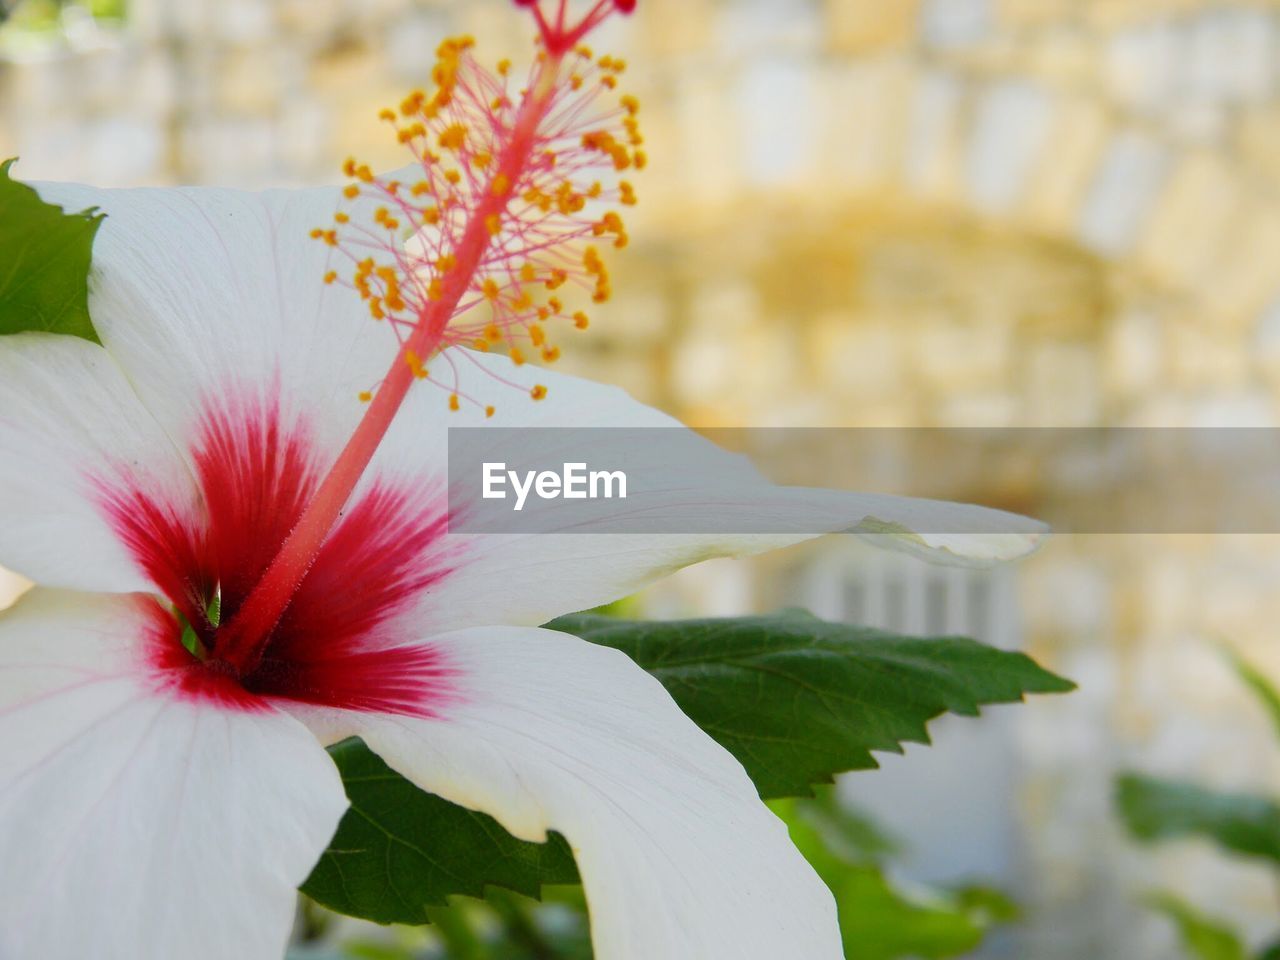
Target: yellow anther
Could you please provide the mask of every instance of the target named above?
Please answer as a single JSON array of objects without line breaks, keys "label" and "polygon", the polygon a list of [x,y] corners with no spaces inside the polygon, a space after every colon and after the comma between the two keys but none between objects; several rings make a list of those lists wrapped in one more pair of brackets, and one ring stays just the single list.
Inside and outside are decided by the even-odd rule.
[{"label": "yellow anther", "polygon": [[544,345],[545,339],[545,331],[539,324],[535,323],[529,325],[528,331],[531,343],[536,347]]},{"label": "yellow anther", "polygon": [[580,330],[586,330],[589,326],[589,316],[584,312],[578,310],[573,316],[575,327]]},{"label": "yellow anther", "polygon": [[439,146],[444,149],[459,150],[466,144],[467,128],[463,123],[453,123],[440,133],[438,140]]},{"label": "yellow anther", "polygon": [[502,226],[501,216],[495,213],[488,215],[485,219],[485,225],[490,236],[496,236],[501,232]]},{"label": "yellow anther", "polygon": [[333,284],[337,280],[338,274],[334,271],[330,270],[324,276],[324,284]]},{"label": "yellow anther", "polygon": [[549,346],[543,349],[542,354],[543,361],[549,363],[554,362],[560,357],[561,353],[559,347]]},{"label": "yellow anther", "polygon": [[408,349],[405,353],[405,360],[415,378],[420,379],[425,379],[428,375],[428,371],[423,365],[422,361],[415,351]]},{"label": "yellow anther", "polygon": [[487,278],[484,282],[482,288],[484,297],[491,301],[496,301],[500,294],[500,288],[496,281],[491,278]]},{"label": "yellow anther", "polygon": [[443,299],[443,286],[441,282],[438,278],[433,278],[428,285],[427,295],[429,300],[436,301]]},{"label": "yellow anther", "polygon": [[348,199],[355,199],[360,194],[360,189],[358,185],[352,184],[344,188],[344,196]]},{"label": "yellow anther", "polygon": [[419,181],[412,186],[411,190],[411,194],[416,197],[429,193],[431,189],[430,183],[426,181]]},{"label": "yellow anther", "polygon": [[636,150],[633,158],[636,169],[643,170],[647,165],[647,155],[644,151]]},{"label": "yellow anther", "polygon": [[505,77],[509,75],[511,68],[511,61],[504,58],[497,63],[497,71],[499,75]]},{"label": "yellow anther", "polygon": [[495,411],[495,407],[491,406],[486,406],[485,410],[485,414],[486,418],[490,418],[494,415]]},{"label": "yellow anther", "polygon": [[451,169],[445,172],[445,178],[451,185],[457,185],[461,179],[461,175],[459,171],[455,169]]},{"label": "yellow anther", "polygon": [[510,178],[504,173],[498,173],[494,178],[491,189],[494,196],[499,197],[505,196],[510,189]]},{"label": "yellow anther", "polygon": [[345,212],[338,212],[334,216],[335,223],[344,224],[348,223],[350,218]]},{"label": "yellow anther", "polygon": [[637,199],[633,185],[627,181],[621,181],[619,184],[620,198],[620,202],[624,205],[632,206],[637,203]]},{"label": "yellow anther", "polygon": [[552,270],[551,276],[545,281],[545,285],[548,290],[557,290],[567,282],[568,278],[568,272],[562,269],[557,268]]},{"label": "yellow anther", "polygon": [[460,408],[460,401],[459,397],[456,393],[450,395],[449,402],[449,409],[454,412],[457,412]]},{"label": "yellow anther", "polygon": [[520,269],[520,276],[523,281],[528,282],[534,282],[537,278],[537,274],[536,269],[531,262],[525,262]]},{"label": "yellow anther", "polygon": [[636,97],[628,94],[621,97],[621,105],[626,110],[629,115],[634,117],[639,111],[640,104]]},{"label": "yellow anther", "polygon": [[397,115],[395,111],[389,108],[384,108],[379,113],[379,119],[388,122],[395,122],[397,118]]},{"label": "yellow anther", "polygon": [[509,352],[509,355],[514,365],[519,366],[523,365],[526,361],[522,351],[517,347],[512,347]]},{"label": "yellow anther", "polygon": [[483,339],[474,339],[472,343],[473,348],[480,352],[489,352],[490,348],[489,343]]},{"label": "yellow anther", "polygon": [[436,225],[440,222],[441,216],[438,207],[430,207],[428,208],[423,208],[421,215],[424,224],[432,226]]},{"label": "yellow anther", "polygon": [[362,391],[358,396],[361,403],[369,403],[373,398],[372,392],[368,391]]},{"label": "yellow anther", "polygon": [[352,157],[348,157],[344,162],[342,169],[344,174],[349,177],[354,177],[356,174],[357,161]]},{"label": "yellow anther", "polygon": [[436,264],[437,270],[442,273],[446,273],[452,269],[456,264],[456,258],[451,254],[445,254],[437,259]]},{"label": "yellow anther", "polygon": [[484,331],[484,335],[490,343],[499,343],[502,338],[502,333],[496,324],[489,324]]},{"label": "yellow anther", "polygon": [[420,112],[426,99],[426,94],[420,90],[415,90],[400,103],[400,111],[403,116],[408,117]]},{"label": "yellow anther", "polygon": [[539,401],[543,399],[547,396],[547,388],[543,385],[539,384],[534,386],[530,392],[530,395],[534,401]]}]

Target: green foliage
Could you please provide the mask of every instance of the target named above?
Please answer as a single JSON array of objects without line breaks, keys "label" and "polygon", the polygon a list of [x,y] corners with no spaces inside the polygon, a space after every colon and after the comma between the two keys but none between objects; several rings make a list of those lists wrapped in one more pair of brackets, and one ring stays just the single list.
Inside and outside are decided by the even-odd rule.
[{"label": "green foliage", "polygon": [[1260,703],[1268,713],[1276,733],[1280,736],[1280,692],[1272,682],[1254,666],[1233,650],[1228,648],[1224,652],[1241,680],[1255,695]]},{"label": "green foliage", "polygon": [[59,207],[45,203],[33,189],[12,179],[9,172],[15,160],[0,163],[0,335],[36,331],[72,335],[99,342],[88,313],[88,280],[93,241],[103,215],[92,210],[73,214],[64,213]]},{"label": "green foliage", "polygon": [[926,722],[946,712],[974,717],[982,704],[1014,702],[1029,693],[1062,693],[1075,686],[1041,668],[1025,655],[1001,651],[961,637],[917,638],[819,620],[806,612],[793,610],[767,616],[658,622],[628,621],[585,614],[560,618],[547,626],[623,651],[661,681],[684,712],[744,765],[763,797],[805,796],[814,784],[829,783],[834,773],[877,767],[871,751],[901,752],[903,742],[929,743]]},{"label": "green foliage", "polygon": [[[1263,861],[1280,871],[1280,802],[1260,795],[1220,793],[1197,784],[1126,773],[1116,779],[1116,807],[1132,836],[1147,842],[1186,837],[1200,837],[1216,843],[1224,852]],[[1248,960],[1250,955],[1243,939],[1225,923],[1205,916],[1171,893],[1161,892],[1149,896],[1148,903],[1175,922],[1187,954],[1199,960]],[[1264,674],[1229,648],[1223,650],[1243,683],[1255,694],[1280,734],[1280,691]],[[1280,960],[1280,940],[1257,952],[1256,960]]]},{"label": "green foliage", "polygon": [[[623,651],[659,679],[689,716],[742,761],[764,796],[812,793],[812,785],[845,770],[876,766],[871,750],[901,750],[902,741],[928,742],[926,722],[946,711],[974,715],[982,704],[1018,700],[1027,692],[1065,692],[1073,685],[1039,668],[1026,656],[998,651],[963,638],[908,638],[823,621],[795,611],[768,617],[652,623],[581,614],[553,622],[550,626]],[[333,910],[385,923],[425,923],[452,894],[482,897],[494,886],[537,897],[543,885],[575,883],[578,874],[562,837],[541,845],[516,840],[491,819],[420,791],[389,768],[360,741],[349,741],[332,748],[353,807],[302,891]],[[875,864],[894,846],[870,824],[844,813],[825,826],[837,840],[839,863],[864,865],[851,873],[848,904],[874,903],[870,910],[846,908],[861,927],[877,922],[889,894]],[[933,956],[945,956],[949,945],[982,936],[976,917],[987,914],[989,904],[953,898],[942,905],[903,903],[896,917],[908,926],[930,932]],[[809,816],[834,818],[832,809],[813,807]]]},{"label": "green foliage", "polygon": [[891,960],[906,956],[928,960],[957,956],[976,949],[992,926],[1014,920],[1018,913],[1016,906],[998,891],[979,886],[955,890],[901,890],[887,875],[881,856],[867,856],[868,847],[850,848],[848,837],[876,837],[869,849],[885,851],[884,836],[867,817],[836,802],[833,790],[822,790],[816,798],[775,802],[772,806],[787,822],[794,842],[834,894],[846,955],[864,960]]},{"label": "green foliage", "polygon": [[490,817],[463,808],[420,790],[396,773],[359,741],[348,740],[330,749],[341,773],[351,806],[325,854],[302,889],[304,893],[333,910],[383,923],[427,923],[427,906],[445,904],[447,895],[461,894],[482,898],[490,885],[537,896],[542,884],[569,884],[579,880],[572,855],[563,838],[554,836],[546,845],[517,840]]},{"label": "green foliage", "polygon": [[1150,897],[1148,902],[1152,907],[1168,916],[1177,926],[1182,943],[1189,955],[1199,960],[1248,960],[1248,953],[1244,944],[1228,926],[1204,916],[1179,898],[1169,893],[1160,893]]},{"label": "green foliage", "polygon": [[1202,836],[1215,842],[1225,850],[1245,856],[1262,858],[1280,865],[1280,804],[1260,796],[1220,793],[1192,784],[1165,780],[1127,773],[1118,779],[1117,806],[1132,834],[1140,839],[1148,841],[1187,836]]}]

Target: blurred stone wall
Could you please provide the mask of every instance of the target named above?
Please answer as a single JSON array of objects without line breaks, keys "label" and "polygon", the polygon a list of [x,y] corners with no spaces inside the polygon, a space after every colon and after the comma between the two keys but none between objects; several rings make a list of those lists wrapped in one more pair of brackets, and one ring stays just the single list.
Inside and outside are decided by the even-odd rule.
[{"label": "blurred stone wall", "polygon": [[[631,227],[635,250],[619,267],[618,299],[565,355],[568,369],[619,383],[700,425],[1275,425],[1280,411],[1280,2],[1204,0],[643,0],[640,13],[601,42],[630,59],[653,159]],[[1274,892],[1263,872],[1226,863],[1193,844],[1141,855],[1122,841],[1109,810],[1109,776],[1122,764],[1203,777],[1224,788],[1280,788],[1280,748],[1212,649],[1229,641],[1280,676],[1280,542],[1268,537],[1062,537],[1020,570],[1027,646],[1083,685],[1079,694],[1026,707],[1018,718],[1023,770],[1020,791],[1031,905],[1017,955],[1042,960],[1088,957],[1163,960],[1173,954],[1169,930],[1134,903],[1142,889],[1165,883],[1262,935],[1275,918]],[[330,180],[349,151],[386,166],[400,162],[375,113],[422,78],[441,37],[466,30],[482,38],[484,56],[521,55],[529,34],[506,0],[134,0],[123,31],[79,28],[57,43],[9,42],[0,70],[0,155],[21,154],[20,176],[113,184],[201,182],[255,186]],[[1052,492],[1030,484],[1011,490],[1009,506],[1030,512]]]}]

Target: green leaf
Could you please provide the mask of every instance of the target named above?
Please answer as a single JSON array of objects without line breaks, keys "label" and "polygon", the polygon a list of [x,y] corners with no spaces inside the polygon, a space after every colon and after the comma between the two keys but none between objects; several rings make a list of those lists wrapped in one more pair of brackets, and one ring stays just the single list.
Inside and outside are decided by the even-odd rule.
[{"label": "green leaf", "polygon": [[1117,779],[1117,806],[1131,833],[1139,839],[1148,841],[1198,835],[1210,839],[1227,851],[1280,863],[1280,804],[1261,796],[1219,793],[1194,784],[1166,780],[1134,774],[1126,774]]},{"label": "green leaf", "polygon": [[1206,917],[1171,893],[1157,893],[1148,898],[1148,903],[1155,909],[1165,914],[1176,923],[1183,944],[1190,955],[1198,960],[1248,960],[1248,953],[1241,939],[1228,927],[1219,921]]},{"label": "green leaf", "polygon": [[1014,907],[998,894],[988,891],[983,895],[971,890],[958,894],[935,890],[920,890],[909,894],[896,887],[879,864],[868,862],[858,852],[851,856],[830,828],[830,820],[812,816],[815,807],[828,814],[840,809],[825,796],[816,801],[806,799],[775,801],[770,806],[788,825],[792,840],[831,890],[836,902],[845,954],[863,960],[892,960],[909,956],[931,960],[964,954],[978,947],[991,925],[1000,923]]},{"label": "green leaf", "polygon": [[[768,617],[647,623],[586,614],[563,618],[548,626],[624,651],[664,684],[683,710],[743,763],[764,796],[806,794],[839,771],[875,767],[872,750],[900,751],[903,741],[928,742],[926,722],[946,711],[975,716],[981,704],[1019,700],[1025,693],[1070,691],[1073,685],[1039,668],[1028,658],[958,638],[909,638],[821,621],[800,611]],[[423,793],[391,770],[357,740],[332,748],[353,806],[303,891],[333,910],[382,922],[425,923],[428,908],[455,894],[483,897],[488,885],[536,896],[541,885],[577,882],[577,873],[567,844],[559,837],[542,846],[511,838],[494,820]],[[845,820],[846,844],[875,846],[884,842]]]},{"label": "green leaf", "polygon": [[1278,735],[1280,735],[1280,690],[1256,667],[1231,648],[1224,648],[1224,652],[1239,677],[1254,694],[1267,712]]},{"label": "green leaf", "polygon": [[103,216],[93,210],[70,214],[40,199],[35,190],[10,178],[13,159],[0,164],[0,335],[34,331],[72,335],[99,342],[88,312],[88,281],[93,241]]},{"label": "green leaf", "polygon": [[929,743],[926,722],[946,712],[975,717],[983,704],[1016,702],[1028,693],[1056,693],[1074,690],[1074,685],[1040,668],[1026,655],[1001,651],[964,638],[904,637],[866,628],[822,621],[801,610],[765,616],[659,622],[627,621],[585,614],[562,617],[547,626],[623,651],[662,682],[684,713],[742,762],[764,798],[810,795],[813,784],[829,783],[835,773],[877,767],[872,751],[901,752],[903,742]]},{"label": "green leaf", "polygon": [[327,850],[301,891],[332,910],[382,923],[426,924],[428,906],[445,904],[448,896],[459,894],[483,898],[487,886],[498,886],[536,897],[542,884],[578,883],[577,869],[566,841],[555,834],[546,845],[517,840],[490,817],[453,804],[420,790],[393,771],[359,740],[348,740],[329,749],[342,775],[351,806]]}]

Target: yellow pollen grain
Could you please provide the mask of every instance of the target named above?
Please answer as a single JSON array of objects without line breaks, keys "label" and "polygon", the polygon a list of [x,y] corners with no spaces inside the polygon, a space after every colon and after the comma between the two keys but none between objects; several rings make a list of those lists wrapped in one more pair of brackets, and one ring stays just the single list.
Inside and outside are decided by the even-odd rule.
[{"label": "yellow pollen grain", "polygon": [[439,136],[438,143],[441,148],[457,151],[466,145],[467,127],[460,123],[454,123],[444,129]]}]

